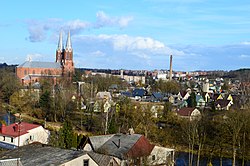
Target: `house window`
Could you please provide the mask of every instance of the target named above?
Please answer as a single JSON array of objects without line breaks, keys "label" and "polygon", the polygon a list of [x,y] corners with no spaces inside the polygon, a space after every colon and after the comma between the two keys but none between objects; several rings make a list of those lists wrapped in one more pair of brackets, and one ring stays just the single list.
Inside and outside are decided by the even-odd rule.
[{"label": "house window", "polygon": [[154,154],[152,157],[152,161],[153,161],[157,158],[156,157]]},{"label": "house window", "polygon": [[83,166],[89,166],[89,160],[88,159],[84,159],[83,162]]},{"label": "house window", "polygon": [[13,137],[11,137],[11,143],[15,142],[14,141]]}]

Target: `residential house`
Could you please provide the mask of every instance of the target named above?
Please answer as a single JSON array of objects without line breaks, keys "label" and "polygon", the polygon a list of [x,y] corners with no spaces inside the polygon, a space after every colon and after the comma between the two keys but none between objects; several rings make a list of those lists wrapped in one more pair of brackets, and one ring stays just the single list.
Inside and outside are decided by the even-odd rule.
[{"label": "residential house", "polygon": [[213,93],[215,94],[212,94],[212,100],[214,101],[218,100],[223,99],[223,98],[222,94],[217,93]]},{"label": "residential house", "polygon": [[96,95],[97,100],[108,100],[108,101],[112,100],[112,97],[110,92],[98,92]]},{"label": "residential house", "polygon": [[214,104],[215,105],[215,109],[218,110],[229,110],[232,105],[233,104],[231,100],[219,99],[220,100],[216,100]]},{"label": "residential house", "polygon": [[150,110],[153,115],[152,116],[156,118],[159,116],[159,112],[162,112],[164,108],[164,106],[162,105],[157,105],[159,104],[155,105],[152,105],[151,109]]},{"label": "residential house", "polygon": [[172,94],[170,97],[169,95],[168,101],[173,104],[175,101],[175,99]]},{"label": "residential house", "polygon": [[204,99],[206,103],[210,101],[212,94],[212,93],[205,92],[203,93]]},{"label": "residential house", "polygon": [[148,163],[146,164],[153,165],[164,165],[164,164],[169,166],[173,166],[174,164],[174,162],[175,150],[173,149],[163,147],[155,146],[154,147],[150,155],[148,156],[147,161]]},{"label": "residential house", "polygon": [[188,99],[190,95],[190,91],[186,90],[188,91],[180,91],[178,94],[179,101],[180,100],[187,100]]},{"label": "residential house", "polygon": [[48,143],[48,139],[50,134],[48,130],[44,129],[41,125],[27,123],[25,122],[21,122],[19,123],[15,123],[8,126],[6,126],[3,124],[2,124],[0,132],[0,147],[8,149],[13,149],[17,147],[29,144],[35,142],[40,142],[44,144],[46,144]]},{"label": "residential house", "polygon": [[[106,135],[94,136],[89,137],[86,141],[81,141],[84,142],[81,146],[81,148],[85,151],[94,151],[94,152],[103,154],[115,157],[115,159],[118,163],[118,164],[122,166],[129,165],[142,165],[143,161],[145,161],[151,154],[151,156],[155,155],[155,160],[157,157],[157,159],[161,158],[161,156],[165,159],[166,156],[162,156],[162,154],[156,153],[157,149],[152,153],[153,148],[154,150],[155,145],[152,145],[143,135],[137,134],[114,134],[110,135]],[[167,164],[165,163],[160,163],[163,164]]]},{"label": "residential house", "polygon": [[196,97],[196,103],[197,103],[196,107],[200,108],[204,108],[206,104],[205,100],[203,99],[202,95],[197,94]]},{"label": "residential house", "polygon": [[159,102],[163,100],[164,95],[160,92],[153,92],[151,96],[151,101],[154,102]]},{"label": "residential house", "polygon": [[132,93],[131,92],[125,91],[126,92],[121,92],[121,96],[128,97],[128,98],[132,97]]},{"label": "residential house", "polygon": [[176,100],[174,104],[172,104],[173,107],[177,109],[181,109],[181,108],[189,106],[188,105],[188,104],[186,100],[182,101],[183,100]]},{"label": "residential house", "polygon": [[74,166],[78,165],[87,166],[118,166],[118,164],[114,159],[112,156],[109,156],[92,152],[86,152],[74,150],[64,149],[53,147],[38,143],[34,143],[32,144],[26,145],[16,149],[0,153],[0,156],[1,160],[12,160],[20,157],[20,160],[21,164],[19,163],[20,166],[32,166],[36,165],[43,166]]},{"label": "residential house", "polygon": [[147,92],[146,90],[141,88],[142,89],[137,88],[135,89],[134,89],[132,93],[132,97],[136,100],[141,100],[143,96],[144,96],[148,93]]},{"label": "residential house", "polygon": [[191,120],[197,119],[198,117],[198,119],[201,118],[201,112],[196,108],[184,107],[180,109],[176,109],[178,110],[176,112],[179,117],[184,118],[189,118]]}]

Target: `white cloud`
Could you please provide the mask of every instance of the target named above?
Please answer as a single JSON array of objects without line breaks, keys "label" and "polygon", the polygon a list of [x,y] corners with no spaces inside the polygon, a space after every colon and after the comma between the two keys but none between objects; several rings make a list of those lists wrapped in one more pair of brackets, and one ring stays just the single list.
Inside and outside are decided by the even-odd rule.
[{"label": "white cloud", "polygon": [[75,31],[87,29],[90,25],[90,23],[83,21],[79,20],[81,19],[77,19],[75,20],[71,20],[67,22],[63,25],[63,29],[65,29],[67,31],[69,28],[71,31]]},{"label": "white cloud", "polygon": [[28,40],[32,42],[40,42],[45,40],[48,34],[58,34],[59,31],[62,30],[66,33],[70,30],[72,35],[77,34],[78,34],[82,31],[88,29],[92,29],[106,27],[110,26],[113,27],[123,28],[127,26],[128,26],[129,22],[133,20],[133,18],[129,16],[119,17],[113,17],[109,16],[105,13],[103,11],[99,11],[96,15],[96,20],[95,22],[91,22],[85,21],[78,19],[66,21],[62,19],[55,18],[51,18],[46,20],[27,20],[26,23],[28,27],[28,29],[29,35]]},{"label": "white cloud", "polygon": [[247,55],[243,54],[238,57],[242,58],[250,58],[250,55]]},{"label": "white cloud", "polygon": [[97,12],[96,16],[97,20],[94,27],[98,28],[106,26],[118,26],[122,28],[127,26],[129,22],[133,20],[133,17],[127,16],[129,17],[111,17],[107,15],[107,14],[102,11],[98,11],[100,12]]},{"label": "white cloud", "polygon": [[172,55],[179,56],[184,55],[186,54],[182,51],[165,46],[164,43],[149,37],[143,37],[139,36],[135,37],[126,35],[127,34],[121,35],[109,35],[101,34],[103,35],[91,36],[75,36],[75,40],[79,43],[83,42],[89,44],[93,45],[94,48],[100,48],[104,46],[105,46],[106,49],[112,49],[113,51],[126,52],[133,52],[131,53],[138,52],[147,52],[147,54],[153,55],[157,54],[166,55],[174,54]]},{"label": "white cloud", "polygon": [[91,51],[90,56],[102,57],[106,55],[104,52],[97,50],[97,51],[92,52]]},{"label": "white cloud", "polygon": [[131,17],[121,17],[118,21],[118,25],[119,23],[120,27],[124,27],[128,26],[129,22],[133,20],[133,17],[129,16]]},{"label": "white cloud", "polygon": [[170,54],[173,54],[174,56],[185,57],[186,54],[182,51],[168,47],[162,42],[149,37],[135,36],[135,37],[124,34],[125,35],[107,35],[104,34],[100,35],[93,35],[89,36],[77,35],[74,36],[74,50],[77,50],[78,54],[77,61],[83,62],[83,66],[91,67],[96,68],[96,67],[103,68],[114,68],[141,69],[145,69],[149,68],[153,69],[160,68],[167,68]]},{"label": "white cloud", "polygon": [[241,44],[246,45],[250,45],[250,42],[248,41],[244,41],[246,42],[242,42]]}]

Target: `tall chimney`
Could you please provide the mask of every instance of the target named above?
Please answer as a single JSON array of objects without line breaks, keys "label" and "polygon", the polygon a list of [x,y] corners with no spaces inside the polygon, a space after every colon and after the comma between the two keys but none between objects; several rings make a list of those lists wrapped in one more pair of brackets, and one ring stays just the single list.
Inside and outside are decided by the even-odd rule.
[{"label": "tall chimney", "polygon": [[170,55],[170,68],[169,79],[171,82],[172,78],[172,55]]},{"label": "tall chimney", "polygon": [[123,78],[124,78],[123,74],[123,70],[121,68],[120,73],[120,77]]}]

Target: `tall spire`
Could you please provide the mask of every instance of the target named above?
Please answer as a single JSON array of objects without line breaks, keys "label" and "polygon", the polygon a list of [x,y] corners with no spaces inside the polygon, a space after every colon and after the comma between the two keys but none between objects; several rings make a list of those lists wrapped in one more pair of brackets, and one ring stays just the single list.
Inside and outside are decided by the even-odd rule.
[{"label": "tall spire", "polygon": [[72,48],[71,42],[70,31],[68,32],[68,36],[66,44],[66,50],[71,50]]},{"label": "tall spire", "polygon": [[62,34],[62,30],[60,33],[58,45],[57,51],[58,50],[62,51],[63,49],[63,43],[62,39],[63,41]]}]

